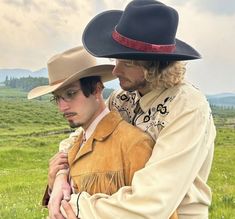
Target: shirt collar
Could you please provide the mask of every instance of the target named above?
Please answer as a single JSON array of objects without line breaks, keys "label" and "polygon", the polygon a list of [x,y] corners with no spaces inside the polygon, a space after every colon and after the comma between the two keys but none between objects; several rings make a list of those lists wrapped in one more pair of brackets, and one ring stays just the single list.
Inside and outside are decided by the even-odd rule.
[{"label": "shirt collar", "polygon": [[165,88],[156,88],[152,90],[143,96],[141,98],[139,94],[138,95],[140,99],[139,98],[139,103],[141,108],[143,112],[147,112],[148,109],[149,111],[149,106],[151,106],[154,101],[167,89]]},{"label": "shirt collar", "polygon": [[104,117],[111,111],[106,107],[96,118],[90,125],[85,132],[85,138],[86,140],[90,138],[90,137],[93,133],[97,125],[103,118]]}]

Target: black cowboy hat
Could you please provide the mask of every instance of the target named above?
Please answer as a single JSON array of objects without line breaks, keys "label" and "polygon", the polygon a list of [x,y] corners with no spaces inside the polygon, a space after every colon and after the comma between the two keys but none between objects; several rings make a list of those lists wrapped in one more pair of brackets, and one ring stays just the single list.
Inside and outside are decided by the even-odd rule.
[{"label": "black cowboy hat", "polygon": [[117,58],[122,59],[153,60],[164,60],[168,61],[173,60],[188,60],[202,58],[196,50],[186,43],[175,38],[178,24],[178,14],[176,10],[160,2],[153,0],[132,0],[127,6],[124,11],[116,10],[110,10],[99,14],[90,21],[83,32],[83,43],[85,48],[93,55],[97,57]]}]

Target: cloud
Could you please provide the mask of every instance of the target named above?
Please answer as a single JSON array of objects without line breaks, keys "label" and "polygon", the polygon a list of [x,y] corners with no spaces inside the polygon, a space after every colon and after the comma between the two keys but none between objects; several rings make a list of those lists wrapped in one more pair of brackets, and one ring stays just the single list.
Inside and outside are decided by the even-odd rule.
[{"label": "cloud", "polygon": [[64,8],[69,8],[73,10],[74,11],[76,11],[78,8],[78,1],[70,0],[72,1],[59,0],[55,2],[60,6]]},{"label": "cloud", "polygon": [[[0,17],[1,21],[0,30],[1,33],[0,38],[0,68],[26,68],[32,70],[37,70],[46,66],[47,60],[55,54],[76,46],[81,45],[81,39],[82,33],[86,25],[96,14],[106,10],[119,9],[123,10],[130,0],[58,0],[2,0],[0,3]],[[164,0],[164,3],[177,9],[180,19],[177,33],[177,37],[191,45],[202,54],[203,60],[188,62],[188,69],[187,76],[190,80],[201,88],[205,93],[213,93],[219,91],[235,91],[234,80],[235,82],[235,75],[233,71],[235,45],[232,40],[235,38],[235,1],[231,0],[222,1],[218,0],[193,0],[189,1],[183,0]]]},{"label": "cloud", "polygon": [[235,13],[235,1],[233,0],[228,0],[224,1],[218,0],[205,0],[207,1],[202,0],[200,1],[194,0],[195,5],[200,9],[204,9],[218,15],[218,14],[223,15],[234,15]]},{"label": "cloud", "polygon": [[[123,10],[125,7],[130,1],[131,0],[114,1],[106,0],[101,0],[105,6],[107,8],[111,10],[112,9],[114,9]],[[97,0],[98,3],[99,0]]]},{"label": "cloud", "polygon": [[228,92],[235,91],[234,80],[235,82],[235,74],[233,73],[233,69],[235,45],[232,40],[235,38],[235,22],[230,22],[235,20],[235,14],[231,15],[227,14],[225,15],[209,13],[205,11],[201,11],[199,16],[198,8],[193,7],[189,4],[176,7],[180,14],[180,18],[178,34],[178,38],[185,41],[197,49],[202,55],[203,59],[199,61],[189,62],[188,65],[189,70],[187,76],[190,80],[196,84],[206,93],[217,93],[219,90]]},{"label": "cloud", "polygon": [[[5,0],[4,2],[0,2],[1,14],[0,16],[1,20],[0,32],[5,34],[0,37],[1,55],[0,64],[0,68],[9,67],[16,67],[23,68],[27,67],[33,70],[36,70],[45,66],[46,61],[54,54],[75,46],[81,45],[81,37],[84,27],[93,15],[93,8],[88,4],[92,1],[67,1],[43,0],[19,1],[21,0],[10,1]],[[12,55],[9,54],[11,50]]]},{"label": "cloud", "polygon": [[3,0],[3,4],[4,3],[7,5],[17,8],[19,8],[24,11],[29,11],[33,8],[35,9],[40,8],[36,1],[28,0]]},{"label": "cloud", "polygon": [[235,1],[233,0],[227,0],[223,1],[219,0],[189,0],[191,1],[183,0],[176,0],[178,1],[172,0],[168,0],[169,4],[174,5],[184,6],[188,4],[190,4],[195,7],[201,12],[209,12],[218,15],[231,15],[235,14]]},{"label": "cloud", "polygon": [[1,18],[4,18],[2,19],[9,23],[9,25],[15,25],[17,27],[21,26],[21,22],[20,22],[8,15],[5,15]]}]

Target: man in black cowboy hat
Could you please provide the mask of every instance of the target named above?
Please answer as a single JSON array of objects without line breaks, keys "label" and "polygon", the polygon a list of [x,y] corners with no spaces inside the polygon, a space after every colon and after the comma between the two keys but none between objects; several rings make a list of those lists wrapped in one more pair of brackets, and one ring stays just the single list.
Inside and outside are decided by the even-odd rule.
[{"label": "man in black cowboy hat", "polygon": [[[83,36],[83,43],[86,49],[93,55],[97,57],[116,58],[116,65],[112,73],[119,78],[121,90],[113,93],[109,99],[109,108],[117,110],[129,122],[149,133],[156,141],[152,155],[144,168],[135,173],[131,186],[122,188],[118,192],[111,196],[100,194],[92,196],[84,192],[80,193],[77,203],[80,210],[80,218],[84,219],[101,218],[125,218],[132,219],[143,218],[154,219],[158,218],[163,219],[169,218],[173,211],[177,210],[180,219],[201,219],[208,218],[208,207],[211,202],[211,193],[207,183],[212,163],[215,137],[216,133],[210,108],[205,96],[196,88],[184,80],[185,64],[181,61],[201,58],[200,54],[187,43],[175,38],[178,22],[178,14],[176,10],[160,2],[152,0],[134,0],[129,3],[124,11],[114,10],[103,12],[92,19],[85,29]],[[67,203],[63,201],[63,205],[68,215],[72,214]]]}]

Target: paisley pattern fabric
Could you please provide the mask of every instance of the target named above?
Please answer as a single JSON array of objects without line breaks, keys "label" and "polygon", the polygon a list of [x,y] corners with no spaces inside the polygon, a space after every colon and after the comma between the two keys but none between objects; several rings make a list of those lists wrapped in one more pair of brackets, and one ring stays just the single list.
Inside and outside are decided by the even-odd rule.
[{"label": "paisley pattern fabric", "polygon": [[141,107],[141,97],[143,101],[143,99],[138,92],[134,91],[135,92],[129,92],[121,90],[115,93],[110,97],[109,104],[110,109],[119,111],[122,117],[128,122],[140,128],[144,131],[150,134],[153,139],[156,140],[159,132],[162,128],[164,128],[167,122],[166,117],[169,113],[169,109],[168,106],[172,101],[174,99],[174,95],[170,96],[160,96],[164,90],[155,90],[151,92],[155,96],[149,99],[153,102],[152,103],[145,112]]}]

